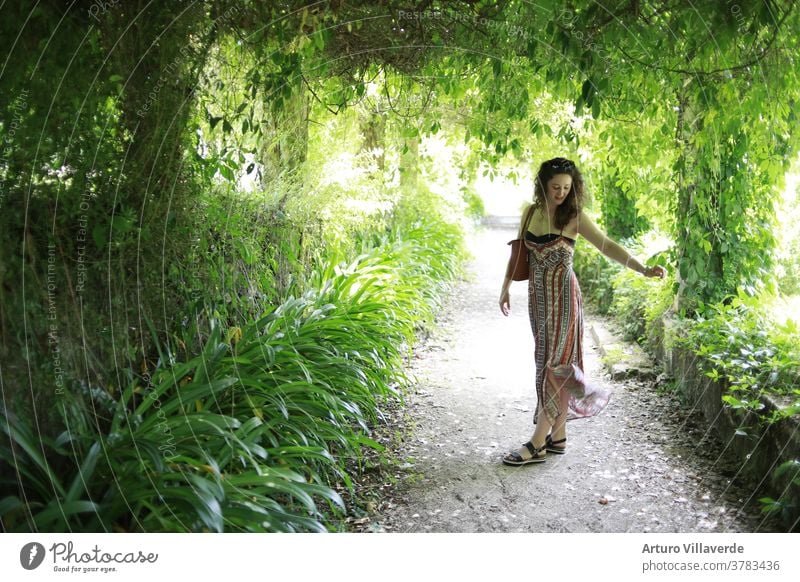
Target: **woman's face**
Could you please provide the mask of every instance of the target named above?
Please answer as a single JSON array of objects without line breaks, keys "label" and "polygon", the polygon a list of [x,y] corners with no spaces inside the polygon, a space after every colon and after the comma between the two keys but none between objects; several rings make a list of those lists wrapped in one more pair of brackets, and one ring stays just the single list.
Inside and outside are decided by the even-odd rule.
[{"label": "woman's face", "polygon": [[571,189],[572,185],[572,177],[568,174],[556,174],[547,182],[546,193],[549,204],[556,206],[560,205],[565,200]]}]

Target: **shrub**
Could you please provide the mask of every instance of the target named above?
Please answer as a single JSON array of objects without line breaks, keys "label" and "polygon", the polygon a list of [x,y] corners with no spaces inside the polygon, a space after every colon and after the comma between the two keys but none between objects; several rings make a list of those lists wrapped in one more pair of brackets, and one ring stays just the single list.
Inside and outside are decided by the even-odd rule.
[{"label": "shrub", "polygon": [[414,342],[415,330],[432,322],[444,284],[458,272],[461,237],[456,228],[426,217],[402,235],[394,229],[379,246],[347,263],[325,263],[307,277],[303,294],[291,296],[256,319],[236,327],[224,324],[213,314],[200,311],[181,338],[161,341],[151,324],[151,336],[158,349],[157,361],[141,370],[126,370],[127,385],[119,394],[99,388],[89,392],[88,403],[66,396],[60,411],[66,430],[55,438],[35,434],[31,421],[5,410],[0,418],[0,432],[9,442],[0,449],[0,523],[5,531],[325,531],[334,517],[348,510],[338,490],[340,484],[352,490],[352,472],[357,471],[365,448],[380,450],[380,445],[370,438],[371,427],[380,420],[380,404],[388,398],[400,398],[407,380],[403,371],[404,355]]},{"label": "shrub", "polygon": [[622,270],[622,266],[604,256],[590,243],[582,238],[579,238],[576,244],[573,267],[578,278],[584,300],[600,314],[604,315],[610,312],[614,294],[613,277]]},{"label": "shrub", "polygon": [[668,275],[664,280],[644,277],[640,274],[628,269],[622,269],[614,275],[612,280],[613,294],[610,310],[621,324],[626,340],[634,341],[647,346],[647,338],[653,337],[652,326],[669,308],[672,304],[673,299],[671,283],[675,274],[668,270]]},{"label": "shrub", "polygon": [[781,395],[793,401],[789,407],[765,419],[771,423],[782,416],[800,413],[800,332],[791,318],[781,325],[773,321],[764,305],[764,298],[756,296],[752,297],[740,289],[739,294],[730,301],[706,306],[704,313],[692,325],[688,334],[678,340],[699,357],[698,363],[711,379],[724,381],[729,392],[722,399],[733,408],[758,411],[763,407],[758,397],[766,392]]}]

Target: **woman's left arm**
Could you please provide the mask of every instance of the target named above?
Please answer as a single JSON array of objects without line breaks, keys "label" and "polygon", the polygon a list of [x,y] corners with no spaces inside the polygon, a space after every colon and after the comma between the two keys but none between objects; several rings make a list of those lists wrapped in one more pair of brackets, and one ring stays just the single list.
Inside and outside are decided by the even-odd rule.
[{"label": "woman's left arm", "polygon": [[648,277],[665,277],[666,271],[662,266],[646,267],[634,257],[623,247],[611,239],[595,225],[593,221],[581,210],[577,220],[577,232],[595,246],[606,256],[635,271]]}]

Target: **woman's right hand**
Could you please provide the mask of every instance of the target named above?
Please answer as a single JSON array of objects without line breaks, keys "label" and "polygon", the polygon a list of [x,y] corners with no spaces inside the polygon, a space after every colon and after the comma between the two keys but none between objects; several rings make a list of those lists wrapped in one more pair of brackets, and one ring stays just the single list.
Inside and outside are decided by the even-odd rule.
[{"label": "woman's right hand", "polygon": [[499,304],[503,315],[508,316],[510,312],[510,303],[509,290],[505,288],[501,293]]}]

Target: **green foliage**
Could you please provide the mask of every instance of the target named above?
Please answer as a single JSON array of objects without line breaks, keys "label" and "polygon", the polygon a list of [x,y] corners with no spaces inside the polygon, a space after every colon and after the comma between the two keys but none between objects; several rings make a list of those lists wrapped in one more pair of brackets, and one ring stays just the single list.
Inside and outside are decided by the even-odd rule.
[{"label": "green foliage", "polygon": [[[747,288],[752,295],[771,287],[771,253],[766,250],[774,248],[774,210],[771,198],[773,181],[767,173],[756,165],[748,162],[748,143],[744,133],[735,133],[722,143],[704,139],[706,132],[698,132],[695,136],[697,143],[697,158],[691,168],[694,182],[684,194],[679,232],[684,234],[678,238],[678,271],[685,284],[681,292],[687,312],[697,308],[698,304],[718,302],[733,294],[738,287]],[[705,129],[716,138],[721,129],[716,124]]]},{"label": "green foliage", "polygon": [[576,244],[573,267],[578,278],[584,300],[589,304],[600,314],[609,314],[614,296],[613,280],[615,275],[623,270],[622,266],[606,257],[597,249],[583,238],[579,238]]},{"label": "green foliage", "polygon": [[486,213],[482,198],[478,195],[474,188],[467,186],[462,189],[462,193],[466,207],[466,215],[474,220],[480,220]]},{"label": "green foliage", "polygon": [[778,288],[781,294],[788,296],[800,296],[800,238],[793,238],[786,242],[785,246],[780,249],[780,256],[779,260],[776,264],[776,269],[780,269],[780,275],[778,279]]},{"label": "green foliage", "polygon": [[[622,269],[612,277],[612,299],[610,311],[621,324],[625,339],[636,341],[643,344],[647,344],[647,339],[653,337],[652,328],[672,305],[673,295],[670,284],[674,279],[674,274],[668,270],[668,276],[664,279],[647,278],[629,269]],[[628,249],[637,249],[636,245],[629,245]]]},{"label": "green foliage", "polygon": [[775,251],[776,276],[780,293],[785,296],[800,296],[800,223],[797,219],[800,214],[800,199],[798,195],[797,166],[793,170],[795,174],[795,182],[787,184],[785,194],[777,209],[778,216],[777,235],[779,243]]},{"label": "green foliage", "polygon": [[[324,265],[308,278],[309,289],[300,296],[293,296],[252,322],[224,331],[218,320],[209,317],[209,330],[195,322],[182,341],[160,343],[152,330],[159,357],[152,370],[128,374],[129,384],[119,395],[95,395],[91,404],[60,410],[67,430],[54,439],[35,437],[29,420],[5,410],[0,427],[12,445],[0,449],[5,467],[1,483],[0,517],[5,531],[321,531],[347,507],[336,489],[340,481],[351,488],[364,448],[382,449],[370,436],[370,427],[380,420],[381,402],[402,396],[404,351],[414,343],[416,326],[431,322],[442,286],[456,274],[460,236],[453,228],[426,217],[413,229],[397,231],[380,246],[348,263]],[[181,359],[178,346],[192,355]]]},{"label": "green foliage", "polygon": [[783,463],[774,470],[771,477],[777,482],[776,489],[782,492],[778,499],[767,496],[760,498],[761,510],[765,515],[781,517],[782,522],[797,526],[796,518],[800,505],[800,460],[794,459]]},{"label": "green foliage", "polygon": [[763,298],[752,298],[741,289],[739,295],[727,304],[723,303],[709,305],[684,337],[678,338],[678,342],[694,352],[698,357],[698,367],[711,379],[722,382],[727,389],[723,399],[732,409],[757,412],[764,408],[759,396],[765,394],[779,395],[789,405],[766,416],[761,415],[766,422],[774,422],[785,416],[796,415],[800,412],[800,332],[792,319],[779,326],[771,320],[763,305]]},{"label": "green foliage", "polygon": [[638,213],[635,203],[636,197],[622,187],[624,183],[613,174],[603,176],[607,181],[602,200],[602,223],[607,234],[615,240],[622,239],[634,238],[640,233],[649,229],[648,221]]}]

